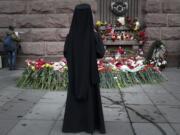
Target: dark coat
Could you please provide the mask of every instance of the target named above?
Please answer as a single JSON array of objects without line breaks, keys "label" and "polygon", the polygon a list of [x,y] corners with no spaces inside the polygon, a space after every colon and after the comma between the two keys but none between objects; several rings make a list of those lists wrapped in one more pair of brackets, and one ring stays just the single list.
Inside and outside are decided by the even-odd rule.
[{"label": "dark coat", "polygon": [[99,76],[97,64],[97,58],[101,58],[104,56],[105,50],[99,35],[93,31],[93,21],[91,7],[87,4],[82,4],[77,6],[76,6],[71,26],[70,31],[66,39],[64,50],[64,55],[67,60],[68,70],[68,77],[69,81],[65,112],[63,126],[63,132],[79,132],[83,131],[91,133],[95,130],[99,130],[101,133],[105,133],[104,117],[103,116],[101,100],[99,86],[100,81]]}]

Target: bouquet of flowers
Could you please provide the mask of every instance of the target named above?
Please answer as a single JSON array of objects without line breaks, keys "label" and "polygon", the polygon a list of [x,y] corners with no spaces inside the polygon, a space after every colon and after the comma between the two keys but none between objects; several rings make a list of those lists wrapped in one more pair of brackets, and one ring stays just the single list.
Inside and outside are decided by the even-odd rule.
[{"label": "bouquet of flowers", "polygon": [[101,87],[106,88],[121,88],[131,86],[136,84],[140,84],[151,83],[149,84],[159,83],[163,81],[164,79],[158,67],[153,66],[155,65],[149,64],[144,64],[145,60],[144,58],[140,56],[135,56],[137,57],[122,58],[116,59],[118,58],[109,57],[105,57],[105,58],[98,61],[98,68],[100,73],[101,79]]},{"label": "bouquet of flowers", "polygon": [[153,42],[151,48],[150,48],[146,58],[146,62],[160,68],[160,70],[162,70],[166,67],[167,63],[167,50],[165,46],[160,40],[157,40]]},{"label": "bouquet of flowers", "polygon": [[[145,64],[145,58],[141,56],[137,55],[138,56],[124,58],[126,57],[113,57],[109,56],[104,58],[97,61],[99,73],[100,73],[101,84],[100,84],[102,88],[121,88],[126,87],[137,84],[143,84],[148,83],[152,84],[157,83],[164,81],[164,79],[158,67],[152,64]],[[19,79],[17,85],[19,87],[28,88],[41,89],[58,90],[62,90],[67,89],[68,82],[67,63],[65,59],[61,58],[59,62],[47,62],[42,59],[39,59],[35,61],[31,60],[26,60],[27,67],[20,78]],[[121,55],[126,53],[124,49],[122,48],[118,48],[117,53]]]},{"label": "bouquet of flowers", "polygon": [[132,19],[128,17],[119,17],[117,20],[115,25],[109,24],[106,22],[97,21],[96,24],[97,29],[100,33],[102,37],[103,40],[112,40],[113,42],[117,40],[129,41],[134,40],[138,41],[141,45],[145,44],[147,37],[145,33],[144,26],[140,24],[140,22],[136,19]]},{"label": "bouquet of flowers", "polygon": [[42,59],[39,59],[35,61],[31,60],[26,60],[27,67],[23,73],[20,79],[18,80],[17,85],[19,87],[27,88],[42,89],[49,89],[54,90],[65,89],[67,86],[67,68],[65,59],[62,59],[58,62],[47,62]]}]

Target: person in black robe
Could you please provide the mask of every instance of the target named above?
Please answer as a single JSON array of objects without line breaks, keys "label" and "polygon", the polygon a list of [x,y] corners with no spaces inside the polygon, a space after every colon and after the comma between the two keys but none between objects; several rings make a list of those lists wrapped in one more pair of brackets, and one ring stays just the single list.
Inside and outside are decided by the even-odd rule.
[{"label": "person in black robe", "polygon": [[99,84],[100,82],[97,63],[97,58],[101,58],[104,56],[105,52],[104,46],[101,40],[99,35],[94,30],[92,12],[91,8],[89,4],[80,4],[75,7],[74,13],[70,30],[65,42],[64,51],[64,55],[67,61],[68,69],[68,80],[69,80],[66,104],[64,117],[62,131],[65,132],[69,132],[73,133],[82,132],[92,133],[95,131],[99,131],[101,134],[106,132],[105,128],[104,119],[101,100]]}]

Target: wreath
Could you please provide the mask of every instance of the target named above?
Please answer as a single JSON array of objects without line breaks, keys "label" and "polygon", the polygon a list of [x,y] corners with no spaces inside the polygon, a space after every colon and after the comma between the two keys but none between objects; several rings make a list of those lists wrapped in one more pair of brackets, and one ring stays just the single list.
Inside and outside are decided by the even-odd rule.
[{"label": "wreath", "polygon": [[111,9],[112,13],[116,15],[117,16],[122,16],[126,14],[128,10],[128,3],[126,2],[116,1],[118,2],[112,2],[111,5]]},{"label": "wreath", "polygon": [[158,40],[157,40],[153,42],[148,52],[146,57],[146,61],[150,64],[152,64],[158,67],[162,70],[167,66],[167,56],[168,52],[165,46],[162,41]]}]

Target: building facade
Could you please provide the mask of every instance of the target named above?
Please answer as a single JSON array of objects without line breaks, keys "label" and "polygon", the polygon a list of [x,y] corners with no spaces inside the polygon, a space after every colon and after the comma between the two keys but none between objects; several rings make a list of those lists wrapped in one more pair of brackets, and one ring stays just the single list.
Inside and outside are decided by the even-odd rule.
[{"label": "building facade", "polygon": [[[30,59],[44,58],[50,60],[58,60],[62,55],[64,41],[69,30],[70,25],[72,17],[73,10],[76,4],[83,3],[87,3],[91,4],[94,14],[95,21],[99,19],[99,4],[98,0],[0,0],[0,38],[3,38],[8,26],[12,25],[16,27],[17,31],[19,31],[22,39],[22,51],[18,57],[18,65],[23,67],[25,59],[29,58]],[[165,43],[168,50],[168,58],[169,66],[175,66],[179,63],[180,47],[180,0],[141,0],[139,7],[141,8],[141,20],[144,21],[147,27],[146,32],[149,38],[147,43],[144,47],[146,52],[147,51],[152,42],[156,39],[161,39]],[[2,48],[2,44],[0,44],[0,48]]]}]

